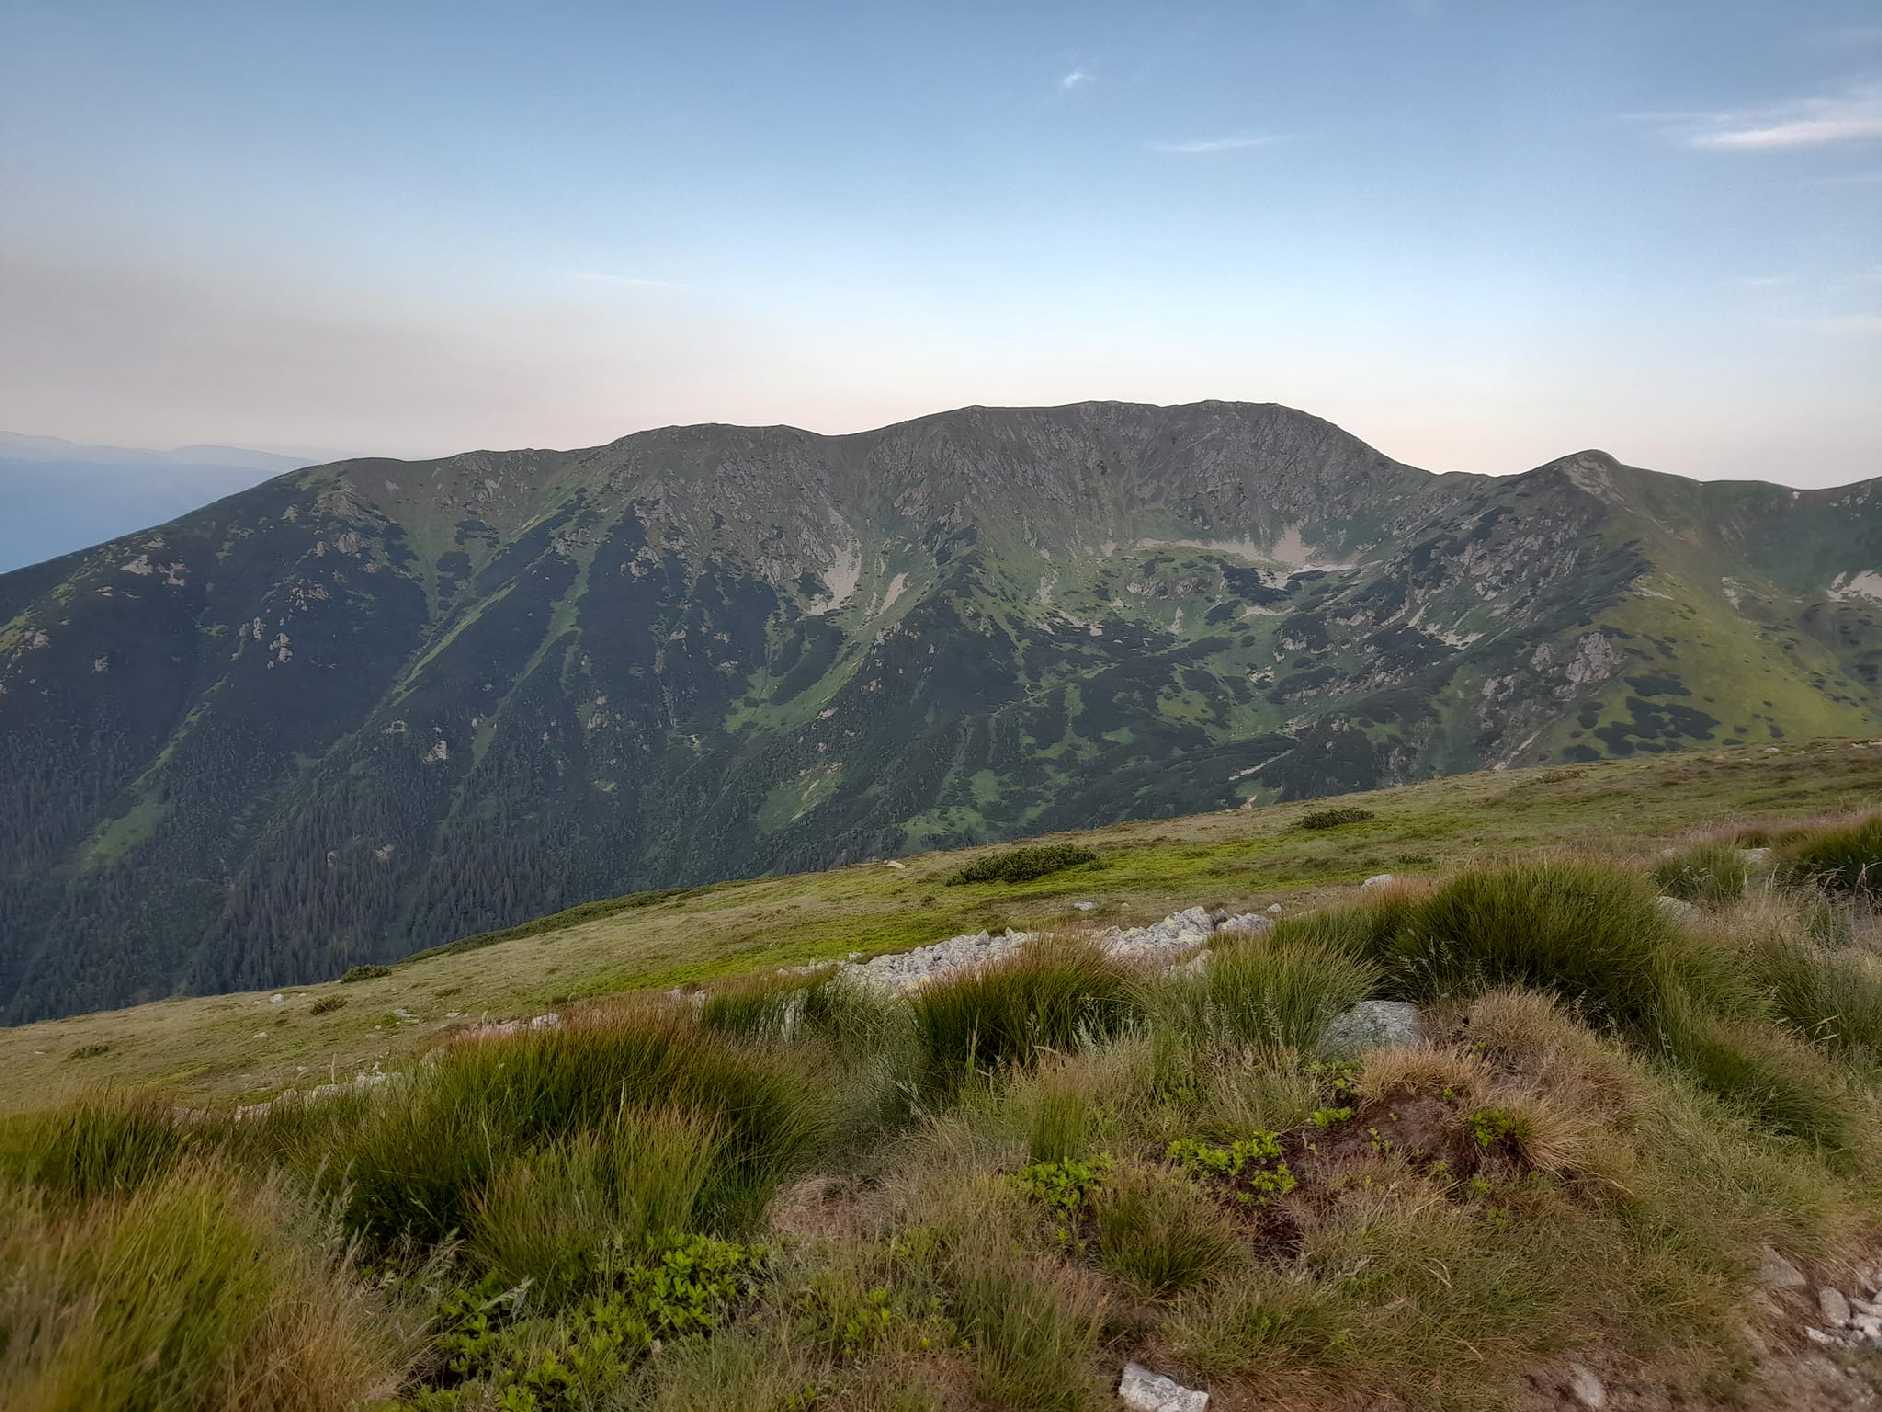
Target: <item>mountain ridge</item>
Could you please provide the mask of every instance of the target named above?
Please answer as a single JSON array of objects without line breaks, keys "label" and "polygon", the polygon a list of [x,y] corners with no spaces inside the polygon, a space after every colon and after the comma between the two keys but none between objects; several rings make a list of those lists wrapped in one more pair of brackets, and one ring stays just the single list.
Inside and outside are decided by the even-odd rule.
[{"label": "mountain ridge", "polygon": [[1278,405],[1216,401],[1167,408],[1112,402],[946,412],[841,436],[717,424],[651,429],[590,449],[469,452],[425,461],[361,458],[295,471],[150,530],[0,580],[0,909],[11,916],[0,975],[11,1019],[168,993],[309,979],[596,897],[1097,823],[1349,790],[1478,767],[1872,731],[1880,725],[1882,510],[1871,482],[1823,493],[1664,476],[1585,450],[1511,477],[1430,472],[1398,462],[1328,421]]}]

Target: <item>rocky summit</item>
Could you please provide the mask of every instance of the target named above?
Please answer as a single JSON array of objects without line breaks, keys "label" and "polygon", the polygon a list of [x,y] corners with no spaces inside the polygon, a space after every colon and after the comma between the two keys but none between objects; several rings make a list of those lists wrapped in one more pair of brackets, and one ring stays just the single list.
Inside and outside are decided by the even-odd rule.
[{"label": "rocky summit", "polygon": [[475,452],[430,462],[357,460],[292,472],[155,529],[0,577],[0,996],[12,1021],[185,992],[305,982],[592,898],[1096,824],[1348,791],[1462,770],[1875,731],[1882,722],[1882,514],[1873,483],[1807,493],[1760,483],[1692,483],[1584,452],[1508,478],[1431,473],[1396,462],[1325,421],[1275,405],[1211,403],[1168,408],[1098,402],[1051,409],[964,409],[852,436],[714,425],[654,430],[584,451]]}]

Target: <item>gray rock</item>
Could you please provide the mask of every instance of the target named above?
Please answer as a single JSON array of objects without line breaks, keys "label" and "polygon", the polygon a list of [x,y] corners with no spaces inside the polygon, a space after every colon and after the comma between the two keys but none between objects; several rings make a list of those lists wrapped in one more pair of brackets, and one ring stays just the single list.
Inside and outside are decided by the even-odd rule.
[{"label": "gray rock", "polygon": [[1247,913],[1228,916],[1216,923],[1215,928],[1216,933],[1258,933],[1270,930],[1273,924],[1268,916],[1257,913]]},{"label": "gray rock", "polygon": [[1577,1404],[1591,1412],[1601,1412],[1606,1400],[1606,1389],[1601,1379],[1590,1369],[1580,1363],[1570,1363],[1568,1389]]},{"label": "gray rock", "polygon": [[1850,1323],[1852,1313],[1849,1302],[1842,1292],[1833,1286],[1826,1285],[1818,1290],[1818,1305],[1824,1321],[1833,1328],[1842,1328]]},{"label": "gray rock", "polygon": [[1684,922],[1698,916],[1699,909],[1693,904],[1684,900],[1664,895],[1654,897],[1654,904],[1670,919],[1676,922]]},{"label": "gray rock", "polygon": [[1808,1282],[1802,1272],[1790,1261],[1770,1246],[1765,1246],[1762,1251],[1760,1267],[1757,1273],[1758,1282],[1767,1289],[1804,1289]]},{"label": "gray rock", "polygon": [[1073,902],[1072,906],[1076,910],[1083,913],[1091,912],[1098,909],[1099,903],[1093,900],[1081,899]]},{"label": "gray rock", "polygon": [[1758,847],[1738,850],[1741,860],[1749,866],[1755,867],[1764,864],[1770,856],[1772,850],[1768,847]]},{"label": "gray rock", "polygon": [[1156,1374],[1133,1362],[1124,1366],[1118,1390],[1119,1400],[1134,1412],[1205,1412],[1209,1402],[1209,1394],[1205,1391],[1189,1389],[1164,1376]]},{"label": "gray rock", "polygon": [[1282,904],[1276,902],[1270,904],[1266,911],[1272,915],[1280,915],[1283,911]]},{"label": "gray rock", "polygon": [[1395,875],[1387,873],[1367,877],[1360,885],[1362,889],[1372,889],[1389,885],[1396,880]]},{"label": "gray rock", "polygon": [[1334,1017],[1321,1037],[1320,1046],[1323,1051],[1353,1053],[1375,1048],[1415,1043],[1420,1039],[1422,1030],[1416,1006],[1405,1002],[1365,1001]]}]

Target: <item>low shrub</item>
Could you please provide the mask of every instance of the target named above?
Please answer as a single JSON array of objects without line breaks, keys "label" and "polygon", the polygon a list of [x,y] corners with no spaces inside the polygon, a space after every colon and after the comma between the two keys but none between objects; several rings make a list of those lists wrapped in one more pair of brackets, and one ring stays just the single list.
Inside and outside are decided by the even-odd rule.
[{"label": "low shrub", "polygon": [[1882,814],[1855,823],[1807,831],[1779,843],[1776,852],[1780,875],[1795,883],[1816,885],[1828,891],[1873,896],[1882,895]]},{"label": "low shrub", "polygon": [[1225,1144],[1190,1138],[1177,1139],[1168,1145],[1165,1156],[1177,1169],[1202,1182],[1219,1188],[1239,1205],[1262,1206],[1293,1190],[1298,1183],[1283,1156],[1278,1133],[1258,1132]]},{"label": "low shrub", "polygon": [[1718,906],[1743,898],[1751,871],[1738,848],[1725,844],[1711,843],[1692,847],[1663,860],[1654,868],[1651,876],[1660,893],[1703,905]]},{"label": "low shrub", "polygon": [[340,979],[342,983],[351,983],[390,976],[393,970],[390,966],[375,964],[359,964],[348,968]]},{"label": "low shrub", "polygon": [[342,996],[326,996],[315,1001],[309,1008],[309,1013],[313,1015],[322,1015],[331,1013],[345,1006],[346,998]]},{"label": "low shrub", "polygon": [[911,1001],[924,1091],[951,1092],[972,1075],[1030,1063],[1046,1052],[1063,1052],[1122,1032],[1142,1015],[1141,990],[1137,974],[1090,942],[1047,939],[1031,942],[1015,954],[972,971],[933,982],[916,993]]},{"label": "low shrub", "polygon": [[1377,817],[1375,812],[1369,809],[1352,806],[1341,806],[1312,811],[1305,814],[1297,821],[1297,827],[1311,831],[1326,830],[1350,824],[1369,821]]},{"label": "low shrub", "polygon": [[947,885],[993,882],[1017,883],[1028,881],[1074,867],[1097,862],[1098,855],[1090,849],[1070,844],[1024,845],[984,857],[962,867],[946,879]]}]

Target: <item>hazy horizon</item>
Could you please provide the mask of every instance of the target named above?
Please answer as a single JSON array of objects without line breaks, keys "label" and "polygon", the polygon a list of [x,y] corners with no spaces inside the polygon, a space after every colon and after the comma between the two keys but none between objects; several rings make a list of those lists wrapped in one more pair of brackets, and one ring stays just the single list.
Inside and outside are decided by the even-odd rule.
[{"label": "hazy horizon", "polygon": [[1439,0],[1142,10],[1121,4],[950,8],[558,5],[172,6],[0,3],[0,428],[122,446],[342,447],[409,458],[484,448],[595,445],[650,426],[717,421],[849,432],[964,405],[1046,405],[1085,400],[1280,402],[1331,420],[1394,458],[1436,470],[1515,473],[1587,445],[1672,474],[1823,486],[1882,476],[1882,29],[1872,3],[1581,5],[1545,13]]}]

